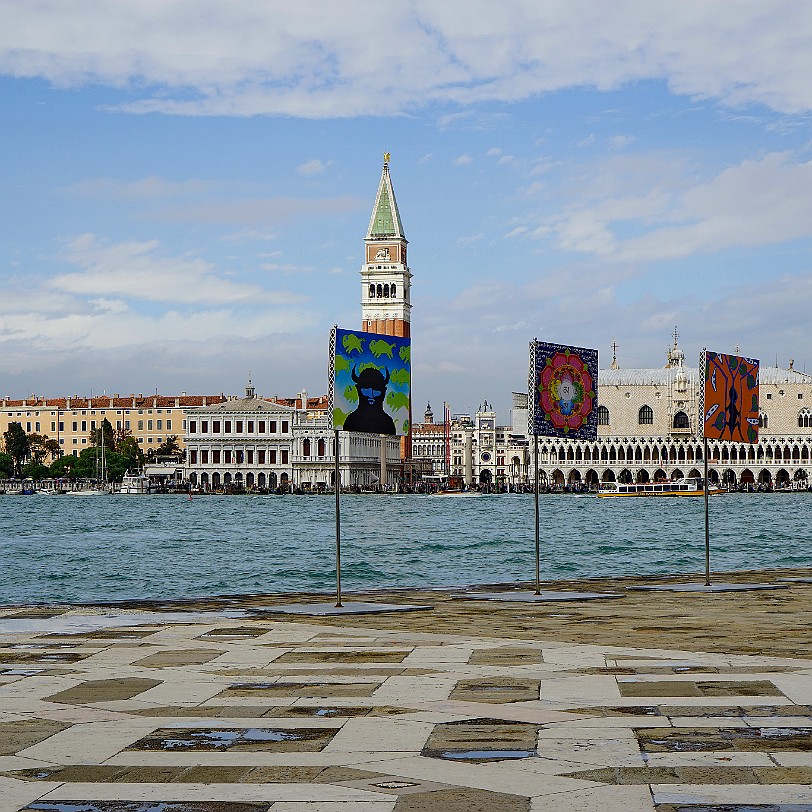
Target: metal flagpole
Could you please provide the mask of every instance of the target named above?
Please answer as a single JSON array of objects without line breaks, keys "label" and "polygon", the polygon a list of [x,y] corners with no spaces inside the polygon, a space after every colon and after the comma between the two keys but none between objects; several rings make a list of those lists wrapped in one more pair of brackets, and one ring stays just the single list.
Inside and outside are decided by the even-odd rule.
[{"label": "metal flagpole", "polygon": [[703,437],[704,479],[704,509],[705,531],[705,585],[710,587],[710,552],[709,529],[709,493],[708,470],[708,442],[707,437]]},{"label": "metal flagpole", "polygon": [[339,429],[334,429],[335,455],[335,469],[334,473],[335,489],[335,512],[336,534],[336,608],[342,608],[341,583],[341,547],[340,542],[341,538],[340,529],[340,473],[339,462],[340,458],[339,445]]},{"label": "metal flagpole", "polygon": [[540,596],[540,523],[539,500],[539,479],[538,456],[538,435],[534,435],[534,457],[535,479],[534,497],[535,501],[535,565],[536,585],[535,594]]}]

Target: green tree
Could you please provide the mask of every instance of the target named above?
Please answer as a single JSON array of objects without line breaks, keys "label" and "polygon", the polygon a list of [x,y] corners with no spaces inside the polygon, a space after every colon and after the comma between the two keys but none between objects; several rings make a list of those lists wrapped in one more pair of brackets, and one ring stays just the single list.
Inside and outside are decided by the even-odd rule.
[{"label": "green tree", "polygon": [[76,479],[77,458],[72,455],[68,454],[54,461],[51,465],[49,471],[51,477],[56,478]]},{"label": "green tree", "polygon": [[117,443],[116,451],[128,460],[128,467],[138,469],[143,465],[144,459],[144,454],[135,438],[131,436],[125,436]]},{"label": "green tree", "polygon": [[109,420],[106,417],[102,422],[101,426],[91,431],[89,436],[91,444],[95,447],[100,447],[103,441],[106,450],[116,450],[116,434]]},{"label": "green tree", "polygon": [[3,435],[6,452],[11,456],[14,462],[14,473],[19,476],[21,473],[22,466],[29,454],[29,449],[28,438],[21,424],[17,422],[11,422],[8,429]]},{"label": "green tree", "polygon": [[23,478],[38,481],[47,478],[50,474],[49,467],[35,459],[33,459],[22,466],[21,474]]},{"label": "green tree", "polygon": [[178,459],[182,458],[183,452],[179,445],[178,436],[168,436],[161,445],[154,449],[150,449],[148,456],[151,460],[160,457],[174,457]]},{"label": "green tree", "polygon": [[43,464],[48,457],[54,459],[58,457],[61,449],[58,441],[51,439],[46,435],[35,433],[31,433],[27,435],[30,455],[35,462]]},{"label": "green tree", "polygon": [[10,454],[0,453],[0,479],[11,477],[14,472],[14,461]]}]

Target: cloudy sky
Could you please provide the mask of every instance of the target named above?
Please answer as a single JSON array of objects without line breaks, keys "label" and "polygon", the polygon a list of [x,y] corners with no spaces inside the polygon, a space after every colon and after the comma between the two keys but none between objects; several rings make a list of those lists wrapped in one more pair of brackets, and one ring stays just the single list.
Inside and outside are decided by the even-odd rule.
[{"label": "cloudy sky", "polygon": [[3,190],[0,205],[0,395],[118,393],[240,393],[250,372],[260,394],[325,393],[329,328],[359,326],[362,250],[385,150],[391,152],[391,174],[410,248],[415,406],[474,411],[486,397],[507,420],[511,391],[526,388],[527,344],[533,337],[599,348],[602,366],[609,365],[614,340],[622,367],[662,366],[674,327],[692,364],[702,347],[742,353],[812,372],[810,317],[812,310],[812,4],[804,0],[625,0],[444,0],[301,0],[233,0],[0,0],[0,161]]}]

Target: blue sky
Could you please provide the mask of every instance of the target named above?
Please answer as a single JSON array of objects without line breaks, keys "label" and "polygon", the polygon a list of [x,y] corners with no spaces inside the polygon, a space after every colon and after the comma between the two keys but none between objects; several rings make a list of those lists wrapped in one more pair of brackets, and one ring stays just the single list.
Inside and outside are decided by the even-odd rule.
[{"label": "blue sky", "polygon": [[411,252],[414,414],[430,400],[437,415],[446,399],[455,411],[472,411],[486,398],[507,420],[511,392],[526,387],[528,342],[533,338],[599,348],[601,367],[610,364],[613,339],[622,367],[662,366],[674,326],[693,365],[701,348],[732,351],[812,372],[810,349],[812,213],[812,5],[802,0],[762,3],[529,1],[381,2],[227,3],[211,0],[0,2],[0,164],[4,189],[0,210],[0,396],[136,393],[240,393],[250,372],[261,395],[326,392],[329,328],[360,326],[362,248],[385,151],[391,151],[391,174]]}]

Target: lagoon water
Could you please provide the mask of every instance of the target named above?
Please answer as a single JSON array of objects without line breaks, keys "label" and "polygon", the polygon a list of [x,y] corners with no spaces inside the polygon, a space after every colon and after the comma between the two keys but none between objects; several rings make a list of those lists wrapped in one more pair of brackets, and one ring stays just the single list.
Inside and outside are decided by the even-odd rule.
[{"label": "lagoon water", "polygon": [[[300,590],[329,592],[334,588],[335,503],[334,496],[208,496],[191,499],[176,495],[79,497],[79,496],[0,496],[0,604],[177,598]],[[412,495],[345,495],[341,501],[342,547],[342,585],[346,591],[398,587],[439,587],[534,579],[534,501],[532,495],[507,495],[460,499]],[[702,499],[601,499],[588,495],[544,495],[540,498],[542,579],[704,572],[704,519]],[[714,572],[742,569],[812,566],[812,493],[723,495],[711,499],[711,565]]]}]

